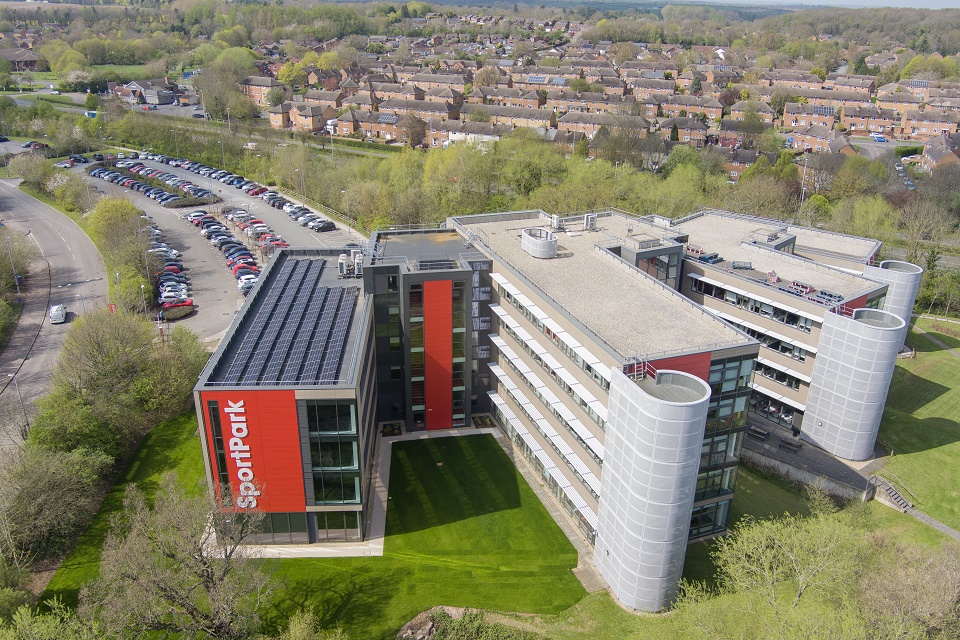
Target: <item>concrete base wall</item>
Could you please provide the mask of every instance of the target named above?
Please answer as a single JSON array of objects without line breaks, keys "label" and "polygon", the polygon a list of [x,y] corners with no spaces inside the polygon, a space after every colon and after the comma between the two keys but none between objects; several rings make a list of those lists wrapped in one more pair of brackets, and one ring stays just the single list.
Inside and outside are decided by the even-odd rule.
[{"label": "concrete base wall", "polygon": [[872,485],[865,490],[850,486],[805,470],[794,467],[786,463],[760,455],[743,447],[741,453],[741,460],[750,467],[772,473],[789,481],[811,486],[816,486],[831,495],[839,498],[849,500],[854,499],[866,502],[875,497],[875,487]]}]

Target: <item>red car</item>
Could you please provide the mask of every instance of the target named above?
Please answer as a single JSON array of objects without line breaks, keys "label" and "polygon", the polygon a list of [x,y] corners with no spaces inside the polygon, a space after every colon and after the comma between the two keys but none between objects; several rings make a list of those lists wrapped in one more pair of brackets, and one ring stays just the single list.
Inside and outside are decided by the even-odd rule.
[{"label": "red car", "polygon": [[176,302],[167,302],[162,304],[162,308],[166,309],[178,307],[189,306],[193,306],[193,302],[192,299],[186,299]]},{"label": "red car", "polygon": [[171,273],[178,274],[180,273],[180,269],[173,265],[165,267],[161,272],[158,272],[157,276],[158,274],[166,272]]}]

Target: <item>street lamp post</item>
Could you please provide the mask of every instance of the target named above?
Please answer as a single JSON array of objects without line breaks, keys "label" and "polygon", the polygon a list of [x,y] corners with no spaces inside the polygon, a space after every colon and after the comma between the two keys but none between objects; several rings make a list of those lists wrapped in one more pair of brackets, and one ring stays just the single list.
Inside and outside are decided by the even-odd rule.
[{"label": "street lamp post", "polygon": [[21,292],[17,275],[12,256],[11,246],[10,245],[10,237],[6,235],[6,243],[8,251],[8,256],[10,260],[11,270],[15,285],[17,293],[17,298],[18,302],[22,302]]},{"label": "street lamp post", "polygon": [[261,159],[261,172],[262,184],[266,187],[265,172],[265,162],[264,158],[262,154],[257,154],[257,157]]},{"label": "street lamp post", "polygon": [[13,381],[25,422],[26,429],[29,429],[29,422],[28,417],[23,400],[15,374],[6,374]]},{"label": "street lamp post", "polygon": [[143,309],[144,316],[146,316],[146,309],[145,290],[145,286],[146,285],[142,284],[140,286],[142,299]]},{"label": "street lamp post", "polygon": [[224,169],[225,161],[224,147],[223,142],[222,140],[218,140],[219,145],[220,143],[221,149],[221,164],[220,169]]},{"label": "street lamp post", "polygon": [[175,129],[171,129],[171,132],[174,133],[175,141],[175,145],[176,157],[178,158],[180,157],[179,153],[178,140],[177,130]]},{"label": "street lamp post", "polygon": [[293,170],[299,175],[300,183],[300,190],[301,200],[305,199],[304,177],[304,173],[298,167]]}]

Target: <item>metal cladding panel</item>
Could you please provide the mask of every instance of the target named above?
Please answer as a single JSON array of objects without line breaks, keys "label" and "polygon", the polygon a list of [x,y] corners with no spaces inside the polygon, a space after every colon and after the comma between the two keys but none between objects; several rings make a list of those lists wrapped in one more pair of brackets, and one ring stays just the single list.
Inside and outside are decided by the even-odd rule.
[{"label": "metal cladding panel", "polygon": [[650,361],[650,365],[658,371],[666,369],[682,371],[695,376],[705,381],[708,381],[712,354],[711,352],[701,352],[692,354]]},{"label": "metal cladding panel", "polygon": [[894,261],[883,261],[879,267],[873,266],[865,266],[863,275],[887,284],[888,288],[884,302],[883,310],[893,314],[904,320],[907,325],[902,332],[901,345],[906,338],[916,298],[924,271],[921,267],[906,262]]},{"label": "metal cladding panel", "polygon": [[905,324],[898,316],[879,310],[859,309],[852,318],[833,313],[826,314],[820,336],[819,350],[815,363],[801,432],[805,438],[834,455],[848,460],[865,460],[872,455]]},{"label": "metal cladding panel", "polygon": [[667,400],[670,394],[653,395],[616,369],[612,375],[599,508],[599,521],[594,561],[619,600],[631,608],[654,612],[669,606],[675,597],[684,562],[710,393],[709,385],[690,374],[661,369],[657,379],[644,384],[682,387],[684,401]]},{"label": "metal cladding panel", "polygon": [[424,334],[426,430],[449,429],[452,425],[453,380],[452,369],[453,350],[452,345],[453,320],[452,303],[452,280],[441,280],[424,282]]},{"label": "metal cladding panel", "polygon": [[[218,401],[230,487],[235,505],[240,508],[255,508],[268,512],[304,512],[306,505],[302,457],[295,391],[291,390],[257,390],[203,391],[201,397],[206,410],[208,400]],[[213,443],[208,422],[206,429],[209,447],[213,451]]]}]

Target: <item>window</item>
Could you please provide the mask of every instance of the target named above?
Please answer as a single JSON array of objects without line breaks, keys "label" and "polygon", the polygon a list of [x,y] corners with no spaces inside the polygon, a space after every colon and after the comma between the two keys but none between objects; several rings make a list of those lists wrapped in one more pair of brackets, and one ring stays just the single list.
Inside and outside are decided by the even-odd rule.
[{"label": "window", "polygon": [[355,402],[351,400],[334,400],[330,401],[306,400],[300,402],[304,403],[306,409],[308,430],[310,434],[339,433],[346,433],[353,434],[357,432],[356,423],[356,411]]}]

